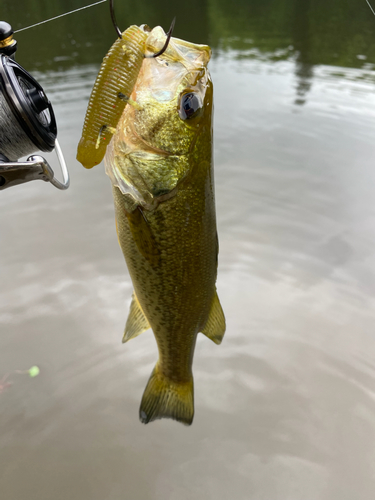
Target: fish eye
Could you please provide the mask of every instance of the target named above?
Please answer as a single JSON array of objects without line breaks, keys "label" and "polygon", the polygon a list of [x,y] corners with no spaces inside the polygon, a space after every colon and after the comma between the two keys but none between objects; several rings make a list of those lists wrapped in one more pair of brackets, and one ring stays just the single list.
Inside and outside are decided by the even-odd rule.
[{"label": "fish eye", "polygon": [[199,110],[201,110],[202,106],[200,99],[197,94],[192,92],[181,95],[179,110],[179,115],[181,119],[185,120],[190,119],[196,116]]}]

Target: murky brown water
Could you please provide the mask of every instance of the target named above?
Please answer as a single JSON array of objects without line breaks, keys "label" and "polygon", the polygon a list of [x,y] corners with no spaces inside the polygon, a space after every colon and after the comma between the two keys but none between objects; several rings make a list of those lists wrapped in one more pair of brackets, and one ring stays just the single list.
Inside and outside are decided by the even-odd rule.
[{"label": "murky brown water", "polygon": [[230,47],[216,46],[211,68],[215,87],[215,175],[220,248],[218,290],[227,319],[227,334],[221,347],[199,335],[194,363],[196,416],[190,429],[168,419],[144,426],[138,422],[138,403],[157,356],[155,341],[150,331],[125,345],[121,343],[132,287],[116,237],[110,182],[101,166],[88,172],[75,161],[75,152],[89,93],[98,65],[75,64],[59,69],[59,60],[48,69],[33,72],[53,102],[59,128],[59,139],[70,168],[71,188],[63,193],[40,181],[0,192],[1,287],[0,292],[0,375],[37,364],[42,372],[34,379],[18,374],[11,375],[12,386],[0,394],[0,497],[5,500],[212,500],[373,500],[375,485],[375,167],[375,72],[364,51],[353,55],[360,67],[302,62],[301,53],[280,42],[281,52],[257,49],[253,41],[250,48],[236,48],[236,39]]}]

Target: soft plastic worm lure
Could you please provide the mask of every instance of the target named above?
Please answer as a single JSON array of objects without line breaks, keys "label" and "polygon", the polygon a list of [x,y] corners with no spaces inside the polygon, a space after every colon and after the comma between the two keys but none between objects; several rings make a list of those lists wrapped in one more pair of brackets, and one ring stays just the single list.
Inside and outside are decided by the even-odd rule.
[{"label": "soft plastic worm lure", "polygon": [[110,0],[110,10],[112,21],[118,37],[103,60],[91,94],[83,126],[82,136],[78,145],[77,159],[85,168],[91,168],[101,162],[105,154],[107,146],[116,130],[117,125],[127,103],[137,108],[137,103],[133,102],[130,98],[141,68],[144,57],[157,57],[165,51],[169,43],[175,23],[174,19],[168,32],[165,44],[159,52],[145,56],[145,43],[150,30],[147,25],[130,27],[122,33],[117,24],[114,11],[113,0]]},{"label": "soft plastic worm lure", "polygon": [[129,26],[114,43],[104,58],[93,88],[86,113],[82,134],[78,147],[77,160],[86,168],[91,168],[101,162],[106,152],[106,148],[109,143],[131,94],[138,76],[144,57],[146,40],[148,32],[137,26]]}]

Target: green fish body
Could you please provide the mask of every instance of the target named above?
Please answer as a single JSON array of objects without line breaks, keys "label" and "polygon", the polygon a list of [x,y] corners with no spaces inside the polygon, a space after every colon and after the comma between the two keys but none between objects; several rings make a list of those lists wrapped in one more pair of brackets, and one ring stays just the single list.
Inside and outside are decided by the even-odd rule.
[{"label": "green fish body", "polygon": [[[212,83],[206,67],[210,57],[210,49],[206,46],[192,44],[172,38],[166,52],[157,58],[145,58],[131,98],[134,105],[126,107],[105,156],[106,170],[112,181],[118,238],[135,288],[123,340],[125,342],[152,327],[159,349],[159,359],[152,373],[142,399],[139,418],[145,423],[160,418],[171,418],[188,425],[192,424],[194,409],[192,364],[197,334],[201,331],[219,345],[225,332],[225,320],[216,291],[218,244],[216,225],[212,157],[212,108],[213,94]],[[164,43],[165,35],[159,26],[150,32],[145,49],[151,53]]]}]

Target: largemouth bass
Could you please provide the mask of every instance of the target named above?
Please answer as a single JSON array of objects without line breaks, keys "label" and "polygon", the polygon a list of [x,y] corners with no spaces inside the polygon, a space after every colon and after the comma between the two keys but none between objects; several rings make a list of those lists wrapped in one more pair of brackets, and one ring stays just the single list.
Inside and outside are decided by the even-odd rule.
[{"label": "largemouth bass", "polygon": [[[140,408],[140,420],[145,423],[161,418],[171,418],[188,425],[193,422],[194,406],[192,365],[197,335],[200,331],[217,344],[221,343],[225,330],[225,319],[216,291],[218,244],[215,211],[212,154],[212,124],[213,86],[207,67],[211,54],[210,47],[171,38],[168,48],[161,57],[144,59],[130,99],[120,119],[105,156],[106,171],[112,181],[118,239],[124,255],[134,287],[134,291],[123,339],[124,343],[152,327],[158,347],[159,357],[144,392]],[[157,52],[164,43],[166,33],[158,26],[147,37],[145,51],[150,54]]]}]

